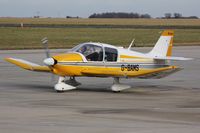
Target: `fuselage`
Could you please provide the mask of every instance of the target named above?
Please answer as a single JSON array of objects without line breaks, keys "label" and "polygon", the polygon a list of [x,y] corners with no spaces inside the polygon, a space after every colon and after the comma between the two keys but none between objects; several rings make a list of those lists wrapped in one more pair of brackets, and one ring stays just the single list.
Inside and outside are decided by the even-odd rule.
[{"label": "fuselage", "polygon": [[56,63],[53,68],[53,73],[57,74],[61,76],[82,76],[109,77],[126,77],[124,78],[133,77],[139,77],[148,74],[174,69],[176,67],[174,66],[170,66],[165,63],[157,63],[152,59],[148,58],[146,54],[141,53],[118,47],[113,46],[108,44],[99,43],[95,43],[87,42],[89,43],[84,43],[77,46],[73,48],[67,53],[54,56],[53,57],[56,61]]}]

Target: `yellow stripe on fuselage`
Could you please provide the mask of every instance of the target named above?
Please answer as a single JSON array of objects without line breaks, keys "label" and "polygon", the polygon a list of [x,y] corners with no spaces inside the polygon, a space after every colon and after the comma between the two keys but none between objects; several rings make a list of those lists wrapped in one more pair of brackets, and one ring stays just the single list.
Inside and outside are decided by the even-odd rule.
[{"label": "yellow stripe on fuselage", "polygon": [[149,62],[147,63],[151,63],[155,60],[151,59],[137,56],[121,55],[120,55],[120,62],[136,62],[145,63]]},{"label": "yellow stripe on fuselage", "polygon": [[139,59],[143,59],[143,57],[135,56],[124,55],[120,55],[120,58],[123,58],[134,59],[132,58],[136,59],[134,58]]}]

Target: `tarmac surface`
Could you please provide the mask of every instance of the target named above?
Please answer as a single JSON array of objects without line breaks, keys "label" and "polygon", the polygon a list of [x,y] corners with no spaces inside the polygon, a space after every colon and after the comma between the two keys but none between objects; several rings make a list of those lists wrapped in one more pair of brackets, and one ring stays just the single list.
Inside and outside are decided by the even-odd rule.
[{"label": "tarmac surface", "polygon": [[[177,64],[185,68],[185,69],[169,77],[157,80],[131,79],[123,79],[122,82],[132,86],[131,89],[118,93],[113,93],[108,89],[112,84],[112,78],[77,78],[77,80],[83,84],[77,90],[61,93],[56,93],[53,89],[54,83],[51,82],[51,74],[26,71],[4,61],[3,60],[4,57],[15,57],[25,59],[42,65],[42,61],[45,57],[44,50],[20,50],[0,51],[0,132],[5,133],[15,132],[16,133],[31,133],[35,132],[50,133],[79,133],[128,133],[199,133],[200,131],[200,47],[174,47],[174,56],[182,56],[195,58],[195,60],[190,61],[174,62]],[[147,51],[151,48],[133,48],[139,51]],[[53,55],[66,50],[51,50]]]}]

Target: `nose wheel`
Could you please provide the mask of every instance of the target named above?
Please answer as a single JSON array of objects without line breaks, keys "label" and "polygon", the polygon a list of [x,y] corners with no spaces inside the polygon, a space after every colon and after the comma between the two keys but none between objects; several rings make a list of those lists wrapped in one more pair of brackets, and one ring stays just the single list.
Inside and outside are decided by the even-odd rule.
[{"label": "nose wheel", "polygon": [[58,83],[54,86],[54,87],[57,92],[61,92],[68,91],[76,89],[76,86],[82,85],[74,79],[76,78],[74,77],[70,77],[69,81],[68,79],[67,81],[65,77],[59,77]]}]

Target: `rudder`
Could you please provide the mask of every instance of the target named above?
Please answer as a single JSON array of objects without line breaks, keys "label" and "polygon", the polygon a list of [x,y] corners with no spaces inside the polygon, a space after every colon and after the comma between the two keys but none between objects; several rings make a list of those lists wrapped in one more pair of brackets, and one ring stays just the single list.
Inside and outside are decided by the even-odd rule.
[{"label": "rudder", "polygon": [[160,56],[164,57],[167,56],[171,56],[172,54],[173,41],[174,35],[174,31],[172,30],[165,30],[162,34],[161,36],[154,47],[149,53],[150,56]]}]

